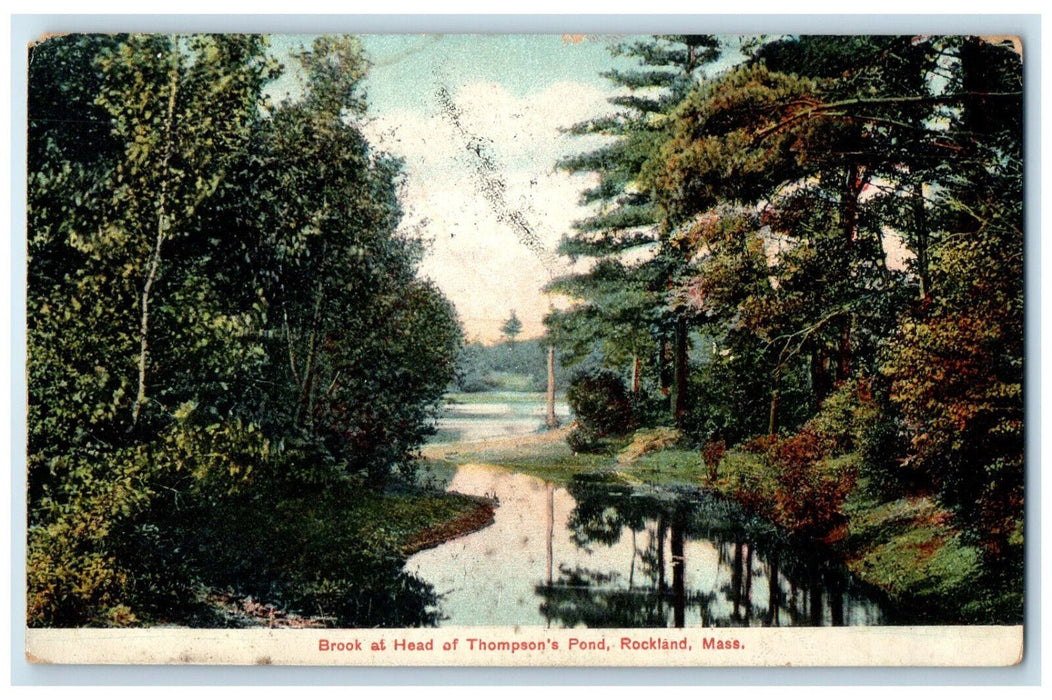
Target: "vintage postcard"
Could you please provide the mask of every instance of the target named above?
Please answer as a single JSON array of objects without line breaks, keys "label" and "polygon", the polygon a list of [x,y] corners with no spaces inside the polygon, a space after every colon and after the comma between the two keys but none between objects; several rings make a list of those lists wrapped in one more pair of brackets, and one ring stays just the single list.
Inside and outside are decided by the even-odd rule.
[{"label": "vintage postcard", "polygon": [[770,35],[68,34],[42,37],[28,47],[26,655],[32,662],[420,666],[1010,666],[1024,658],[1023,40],[999,35]]}]

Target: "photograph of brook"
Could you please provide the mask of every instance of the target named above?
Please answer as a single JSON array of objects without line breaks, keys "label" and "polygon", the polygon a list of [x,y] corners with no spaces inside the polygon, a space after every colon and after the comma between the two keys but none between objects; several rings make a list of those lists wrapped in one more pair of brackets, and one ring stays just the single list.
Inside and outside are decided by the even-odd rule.
[{"label": "photograph of brook", "polygon": [[785,628],[1011,628],[1022,649],[1024,549],[1023,43],[1018,37],[966,35],[438,35],[67,34],[42,37],[28,47],[27,313],[28,389],[26,612],[27,638],[53,631],[315,631],[309,646],[349,663],[366,650],[500,652],[647,653],[645,663],[675,663],[676,654],[754,648],[737,630]]}]

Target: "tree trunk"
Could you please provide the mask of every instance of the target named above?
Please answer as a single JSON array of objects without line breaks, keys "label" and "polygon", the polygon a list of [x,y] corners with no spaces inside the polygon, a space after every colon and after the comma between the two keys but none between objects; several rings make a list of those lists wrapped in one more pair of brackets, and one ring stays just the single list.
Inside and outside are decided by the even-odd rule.
[{"label": "tree trunk", "polygon": [[319,344],[319,335],[322,330],[321,313],[324,295],[324,290],[321,280],[316,285],[315,300],[311,322],[311,329],[306,350],[301,384],[299,388],[299,398],[294,423],[313,430],[314,406],[314,386],[317,380]]},{"label": "tree trunk", "polygon": [[866,182],[867,178],[863,167],[857,163],[852,163],[847,168],[844,178],[844,189],[841,195],[841,227],[848,250],[853,248],[857,236],[859,199]]},{"label": "tree trunk", "polygon": [[829,379],[828,362],[828,357],[826,351],[822,348],[816,348],[811,354],[810,370],[812,389],[816,399],[816,403],[820,406],[831,391],[831,383]]},{"label": "tree trunk", "polygon": [[773,389],[770,407],[769,418],[768,435],[775,435],[777,430],[777,419],[780,402],[780,393],[778,388]]},{"label": "tree trunk", "polygon": [[662,394],[667,397],[671,395],[672,374],[669,369],[671,362],[669,343],[667,337],[662,336],[659,341],[658,362],[658,368],[660,387]]},{"label": "tree trunk", "polygon": [[923,191],[923,183],[919,176],[915,176],[912,195],[912,205],[917,268],[919,280],[919,295],[922,300],[926,298],[930,290],[930,284],[928,274],[928,240],[927,221]]},{"label": "tree trunk", "polygon": [[674,345],[674,385],[672,406],[674,419],[677,426],[681,424],[686,411],[686,400],[687,378],[688,369],[687,364],[687,326],[685,318],[679,317],[676,322]]},{"label": "tree trunk", "polygon": [[843,318],[838,347],[836,373],[836,384],[838,385],[848,379],[851,371],[852,353],[852,349],[851,334],[853,322],[853,316],[849,314]]},{"label": "tree trunk", "polygon": [[169,180],[169,165],[173,149],[173,131],[174,115],[179,84],[179,72],[180,68],[178,38],[173,44],[168,101],[165,126],[164,152],[160,169],[161,173],[161,181],[156,210],[156,236],[153,250],[148,267],[147,277],[142,290],[140,328],[139,334],[140,348],[138,363],[138,382],[136,398],[133,403],[130,430],[137,425],[141,411],[146,399],[146,371],[148,351],[149,307],[152,288],[160,266],[162,246],[170,225],[167,207],[167,199]]},{"label": "tree trunk", "polygon": [[555,412],[555,346],[549,343],[547,355],[547,386],[546,409],[546,427],[553,430],[559,426],[559,422]]}]

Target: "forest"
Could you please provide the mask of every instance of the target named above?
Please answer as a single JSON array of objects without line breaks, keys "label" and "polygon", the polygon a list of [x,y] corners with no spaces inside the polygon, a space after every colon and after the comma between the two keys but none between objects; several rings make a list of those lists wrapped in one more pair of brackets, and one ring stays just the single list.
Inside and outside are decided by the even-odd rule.
[{"label": "forest", "polygon": [[708,481],[797,534],[829,539],[844,525],[844,502],[865,496],[878,504],[931,495],[983,560],[973,585],[996,591],[984,604],[983,619],[1022,619],[1023,501],[1023,48],[1014,38],[966,36],[818,36],[762,37],[662,36],[616,44],[613,53],[634,59],[637,69],[608,72],[606,78],[622,88],[608,115],[576,125],[574,133],[609,135],[609,144],[559,163],[565,170],[594,174],[596,184],[581,195],[598,210],[562,239],[561,254],[590,262],[587,272],[563,276],[548,287],[578,302],[547,317],[547,326],[567,366],[599,349],[606,369],[580,371],[568,397],[579,421],[570,442],[578,450],[608,450],[610,438],[641,428],[667,426],[700,451]]},{"label": "forest", "polygon": [[[322,37],[296,57],[305,83],[301,97],[274,103],[264,90],[283,70],[268,53],[266,37],[245,35],[72,35],[48,39],[30,49],[28,225],[28,500],[27,613],[30,626],[119,625],[152,622],[224,624],[207,618],[209,591],[230,590],[359,624],[402,621],[401,596],[416,584],[400,573],[401,532],[381,524],[375,512],[396,512],[406,499],[383,496],[392,478],[404,478],[455,369],[462,335],[455,310],[438,289],[415,273],[423,251],[418,242],[399,233],[399,163],[371,148],[358,127],[366,109],[361,87],[367,64],[357,39]],[[456,508],[417,499],[412,511],[428,520],[430,508]]]},{"label": "forest", "polygon": [[[401,228],[403,164],[365,138],[367,57],[357,37],[318,37],[283,67],[260,35],[111,35],[52,36],[29,48],[27,188],[27,623],[32,627],[173,625],[231,627],[252,625],[261,605],[292,625],[403,626],[437,624],[436,592],[404,567],[407,555],[492,516],[492,500],[423,488],[415,472],[449,390],[545,389],[547,347],[557,350],[558,387],[574,411],[567,461],[661,439],[684,455],[686,480],[720,492],[798,538],[827,543],[845,539],[848,504],[931,503],[976,562],[966,570],[980,597],[959,621],[1018,622],[1022,620],[1024,474],[1023,47],[1013,38],[968,36],[660,36],[610,40],[611,55],[635,66],[603,73],[617,92],[606,115],[578,123],[571,132],[603,143],[551,165],[590,181],[580,200],[594,211],[564,236],[557,253],[576,266],[541,290],[572,301],[547,315],[545,338],[518,339],[522,326],[513,311],[495,347],[468,342],[453,302],[420,272],[426,241]],[[296,95],[276,100],[268,87],[293,72],[301,84]]]}]

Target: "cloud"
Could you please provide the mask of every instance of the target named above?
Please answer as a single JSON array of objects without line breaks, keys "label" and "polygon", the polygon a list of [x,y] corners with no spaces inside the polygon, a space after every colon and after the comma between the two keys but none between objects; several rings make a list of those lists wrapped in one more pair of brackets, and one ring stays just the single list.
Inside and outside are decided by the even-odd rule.
[{"label": "cloud", "polygon": [[466,84],[450,96],[457,123],[435,95],[428,113],[399,112],[382,115],[368,123],[367,135],[375,146],[405,159],[404,228],[423,236],[431,244],[421,272],[433,279],[455,303],[469,335],[485,341],[497,341],[501,324],[514,308],[524,324],[524,337],[543,334],[542,319],[552,302],[540,292],[552,275],[566,272],[565,261],[551,257],[561,237],[571,231],[572,222],[591,213],[577,203],[582,190],[594,183],[590,176],[569,174],[555,169],[558,159],[597,146],[597,139],[572,137],[560,130],[610,110],[606,93],[585,84],[563,81],[519,98],[496,83],[476,82]]}]

